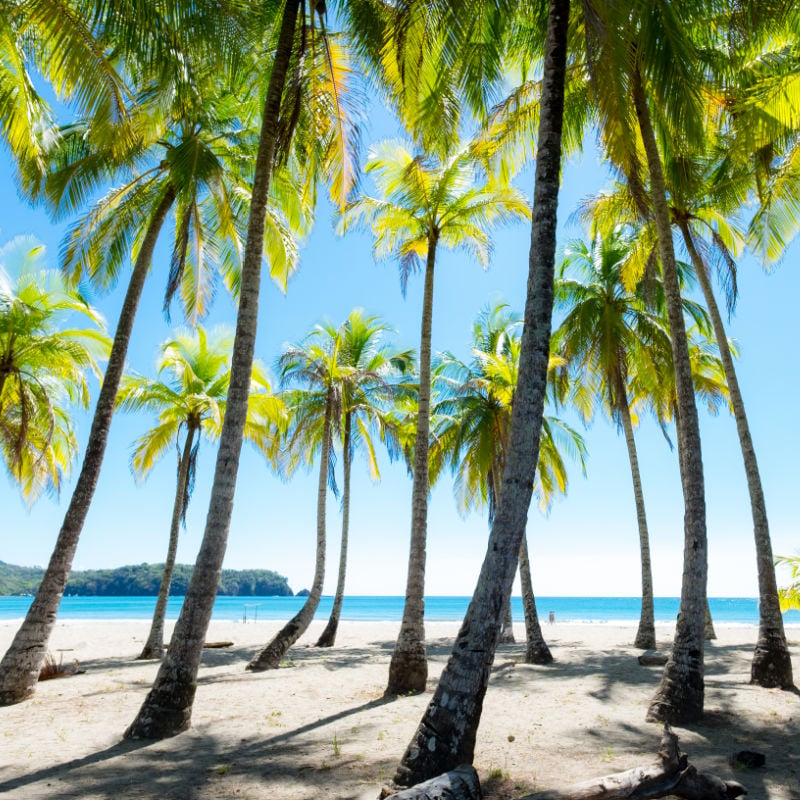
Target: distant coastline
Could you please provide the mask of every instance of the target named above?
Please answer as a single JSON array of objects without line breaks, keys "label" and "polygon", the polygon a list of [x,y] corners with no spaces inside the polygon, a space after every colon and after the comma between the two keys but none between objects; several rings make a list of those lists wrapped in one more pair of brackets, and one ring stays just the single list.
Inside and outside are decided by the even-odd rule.
[{"label": "distant coastline", "polygon": [[[556,623],[634,623],[639,617],[640,599],[635,597],[538,597],[537,606],[544,626],[548,627],[548,615],[552,610]],[[133,596],[111,597],[64,596],[59,612],[59,620],[126,620],[149,619],[152,615],[155,603],[155,597]],[[305,602],[305,598],[297,596],[217,596],[212,617],[218,621],[255,622],[290,619]],[[401,619],[404,600],[402,596],[346,596],[343,604],[342,619],[351,621],[396,622]],[[758,624],[758,607],[756,598],[709,598],[713,620],[719,624],[754,625]],[[461,622],[471,598],[430,596],[426,600],[426,619],[430,621]],[[0,621],[24,617],[32,597],[0,597]],[[675,623],[680,598],[655,598],[655,617],[657,623]],[[332,596],[323,596],[315,617],[319,620],[326,620],[331,610]],[[176,620],[184,597],[174,596],[169,599],[167,618]],[[521,598],[513,597],[512,610],[516,622],[523,622]],[[800,624],[800,612],[788,612],[783,616],[786,624]]]}]

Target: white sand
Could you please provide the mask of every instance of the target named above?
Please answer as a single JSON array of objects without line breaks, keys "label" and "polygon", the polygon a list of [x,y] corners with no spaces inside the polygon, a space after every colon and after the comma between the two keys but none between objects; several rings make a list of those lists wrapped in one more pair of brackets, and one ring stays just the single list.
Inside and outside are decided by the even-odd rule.
[{"label": "white sand", "polygon": [[[149,625],[140,621],[90,622],[59,621],[49,645],[52,653],[78,659],[87,674],[40,683],[33,700],[0,710],[0,793],[10,798],[232,798],[304,800],[308,798],[373,798],[389,778],[411,737],[450,650],[457,623],[429,623],[430,678],[428,693],[385,702],[382,697],[398,623],[342,623],[336,647],[324,650],[311,647],[324,623],[317,623],[291,652],[285,668],[260,674],[245,673],[244,665],[281,623],[212,623],[207,640],[233,640],[231,649],[205,651],[191,730],[170,740],[148,744],[121,742],[121,733],[133,719],[156,673],[157,662],[135,662]],[[478,737],[475,764],[487,784],[487,797],[506,798],[622,770],[654,760],[661,729],[643,718],[662,669],[639,667],[631,643],[635,628],[627,624],[544,625],[556,662],[548,667],[524,665],[524,643],[499,648]],[[749,686],[749,660],[756,633],[754,626],[716,626],[719,637],[706,651],[706,716],[702,723],[677,731],[683,748],[698,768],[743,782],[753,798],[800,800],[800,697],[793,693]],[[733,772],[728,755],[742,749],[766,753],[767,768]],[[6,649],[19,623],[0,621],[0,648]],[[796,675],[800,681],[799,629],[789,629]],[[672,627],[658,626],[659,648],[669,648]],[[520,624],[515,629],[520,642],[524,634]]]}]

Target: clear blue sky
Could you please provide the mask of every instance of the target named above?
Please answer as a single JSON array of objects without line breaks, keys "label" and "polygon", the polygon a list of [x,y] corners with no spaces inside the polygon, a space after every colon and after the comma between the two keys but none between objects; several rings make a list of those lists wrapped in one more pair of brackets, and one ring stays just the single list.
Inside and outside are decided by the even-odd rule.
[{"label": "clear blue sky", "polygon": [[[769,277],[749,258],[740,263],[740,302],[728,329],[740,347],[739,374],[764,481],[775,553],[798,552],[797,463],[800,440],[793,406],[800,393],[795,343],[800,339],[800,322],[795,309],[800,290],[797,244]],[[568,498],[556,502],[547,520],[532,507],[528,528],[536,592],[540,595],[637,595],[640,590],[638,543],[629,468],[623,439],[611,424],[600,417],[585,434],[589,450],[587,479],[573,468]],[[297,341],[324,317],[338,323],[357,305],[382,316],[395,328],[398,344],[418,348],[422,276],[410,279],[407,299],[402,300],[395,264],[374,264],[367,235],[336,236],[324,202],[314,230],[302,249],[300,270],[285,295],[264,279],[257,356],[271,366],[285,341]],[[147,417],[118,414],[113,422],[101,480],[74,560],[75,569],[164,561],[175,482],[175,461],[168,456],[143,485],[137,487],[128,468],[131,442],[153,422]],[[316,472],[299,475],[283,484],[248,447],[244,449],[225,567],[271,568],[287,576],[295,592],[311,583],[315,534]],[[753,596],[757,595],[753,536],[744,474],[733,419],[724,410],[716,417],[701,412],[710,552],[709,593],[713,596]],[[404,466],[382,460],[382,483],[372,484],[363,463],[354,465],[348,594],[403,594],[408,553],[411,483]],[[471,322],[488,300],[503,299],[519,312],[523,308],[530,230],[523,224],[497,232],[491,268],[485,273],[464,254],[441,253],[436,279],[432,348],[468,356]],[[680,593],[683,539],[683,506],[676,459],[653,420],[643,419],[637,437],[650,528],[656,596],[674,596]],[[427,594],[471,594],[482,561],[488,530],[485,516],[458,517],[448,479],[432,490],[429,515]],[[9,479],[0,479],[0,561],[43,566],[48,559],[74,484],[67,481],[59,500],[44,497],[28,512]],[[152,374],[158,345],[170,332],[160,310],[170,256],[163,246],[157,253],[135,326],[128,368]],[[58,243],[65,228],[16,198],[7,153],[1,154],[0,181],[5,197],[0,224],[0,244],[19,234],[33,234],[47,245],[51,266],[57,266]],[[560,244],[582,232],[567,221],[579,200],[604,185],[605,173],[593,152],[565,167],[560,203]],[[196,487],[179,548],[179,561],[192,563],[202,535],[215,457],[214,445],[202,443]],[[339,505],[330,495],[328,519],[329,549],[325,593],[334,592],[340,528]],[[125,286],[119,286],[107,296],[95,298],[113,330]],[[220,292],[209,323],[233,320],[232,303]],[[394,133],[388,125],[381,123],[364,137],[368,142]],[[82,447],[91,417],[76,410]],[[519,186],[532,195],[530,175]]]}]

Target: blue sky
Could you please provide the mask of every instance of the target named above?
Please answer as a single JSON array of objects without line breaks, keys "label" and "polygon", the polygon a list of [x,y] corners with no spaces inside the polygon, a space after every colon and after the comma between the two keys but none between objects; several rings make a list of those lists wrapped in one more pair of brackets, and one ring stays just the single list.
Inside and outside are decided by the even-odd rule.
[{"label": "blue sky", "polygon": [[[769,277],[749,258],[740,263],[740,302],[728,330],[740,346],[738,369],[763,478],[775,553],[788,554],[799,551],[796,454],[800,451],[800,434],[791,419],[800,389],[794,344],[800,339],[800,323],[795,308],[800,291],[799,247],[794,245]],[[622,437],[600,416],[585,433],[589,451],[586,479],[573,468],[568,498],[556,502],[548,519],[532,508],[527,526],[537,595],[636,595],[639,591],[638,541],[627,455]],[[396,331],[396,343],[418,348],[422,276],[413,276],[404,301],[394,263],[374,264],[369,236],[355,233],[341,239],[333,232],[330,210],[323,201],[314,230],[301,251],[301,268],[284,295],[266,278],[263,283],[257,356],[271,366],[284,343],[298,341],[323,317],[338,323],[356,306],[383,317]],[[75,569],[164,560],[175,482],[174,460],[168,456],[139,487],[129,471],[130,444],[153,422],[147,417],[118,414],[113,421],[103,472],[75,559]],[[311,583],[315,532],[316,472],[299,474],[286,484],[270,473],[262,458],[244,448],[225,566],[272,568],[287,576],[295,592]],[[725,409],[714,417],[701,410],[710,556],[709,593],[714,596],[755,596],[757,591],[750,511],[734,422]],[[382,458],[382,482],[373,485],[362,462],[354,465],[348,594],[403,594],[410,525],[411,483],[404,466]],[[530,228],[522,224],[496,232],[491,268],[485,272],[466,255],[441,252],[437,267],[433,331],[433,351],[447,349],[467,358],[472,320],[487,302],[502,299],[521,312],[524,303]],[[674,596],[680,593],[683,539],[683,506],[676,458],[653,420],[643,418],[637,437],[650,529],[656,595]],[[471,594],[482,561],[488,532],[485,515],[458,516],[449,479],[432,491],[429,515],[427,594]],[[60,499],[44,497],[28,512],[9,479],[0,479],[0,506],[3,510],[0,561],[39,566],[47,562],[74,484],[67,481]],[[128,368],[152,374],[158,344],[170,334],[161,309],[170,253],[163,247],[158,250],[135,325]],[[57,266],[58,243],[65,228],[16,198],[7,154],[1,154],[0,181],[5,197],[0,224],[0,244],[20,234],[33,234],[48,246],[49,264]],[[605,171],[593,151],[565,166],[560,201],[559,246],[582,231],[568,220],[579,200],[604,186]],[[196,487],[179,548],[179,561],[193,563],[204,525],[215,456],[214,445],[202,443]],[[329,495],[327,594],[335,587],[340,524],[339,504]],[[120,285],[107,296],[94,298],[113,329],[125,287]],[[208,322],[233,321],[234,309],[221,292]],[[81,444],[85,443],[91,417],[76,409]],[[364,139],[371,142],[394,132],[381,121]],[[527,173],[518,183],[531,196],[533,179]]]}]

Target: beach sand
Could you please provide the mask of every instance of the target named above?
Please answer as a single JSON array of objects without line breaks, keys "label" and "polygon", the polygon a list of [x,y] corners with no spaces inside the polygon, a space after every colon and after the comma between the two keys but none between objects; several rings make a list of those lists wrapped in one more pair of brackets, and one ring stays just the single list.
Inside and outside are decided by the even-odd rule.
[{"label": "beach sand", "polygon": [[[120,736],[135,715],[155,675],[158,663],[135,661],[149,626],[143,621],[88,622],[69,620],[57,623],[50,645],[53,655],[79,660],[85,674],[40,683],[33,700],[0,710],[0,794],[10,798],[174,798],[178,799],[237,798],[283,800],[375,798],[388,780],[411,737],[452,646],[458,623],[428,623],[430,678],[426,694],[385,701],[382,696],[398,623],[342,622],[336,648],[312,648],[324,622],[316,623],[291,651],[282,669],[254,675],[243,670],[248,659],[278,628],[278,622],[211,623],[208,641],[232,640],[232,648],[204,651],[191,731],[157,743],[123,742]],[[661,675],[661,668],[639,666],[633,646],[634,626],[619,624],[557,624],[544,626],[556,662],[547,667],[524,665],[524,644],[501,646],[491,676],[474,758],[489,798],[509,798],[634,767],[654,760],[662,731],[658,725],[644,722],[645,710]],[[706,715],[701,723],[677,730],[682,748],[699,769],[742,782],[755,799],[800,800],[800,697],[794,693],[749,686],[749,663],[756,627],[717,625],[718,639],[706,649]],[[751,770],[733,769],[727,759],[743,748],[766,753],[766,768]],[[800,629],[789,628],[796,677],[800,680]],[[5,652],[19,622],[0,621],[0,648]],[[673,626],[659,625],[659,649],[669,650]],[[522,625],[516,625],[517,641],[523,641]]]}]

